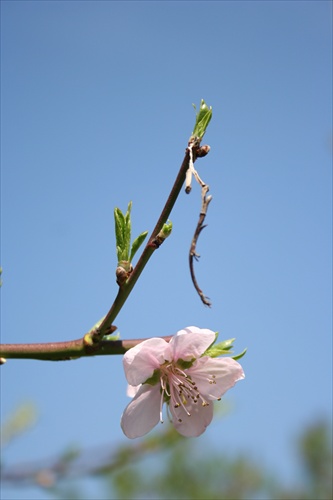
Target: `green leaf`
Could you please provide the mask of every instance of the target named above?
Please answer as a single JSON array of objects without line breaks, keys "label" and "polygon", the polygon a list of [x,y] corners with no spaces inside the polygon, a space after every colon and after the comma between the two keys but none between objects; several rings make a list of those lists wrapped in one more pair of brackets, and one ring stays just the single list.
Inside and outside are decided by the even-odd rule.
[{"label": "green leaf", "polygon": [[125,270],[131,268],[131,262],[135,254],[141,245],[148,233],[147,231],[143,232],[136,238],[131,247],[131,215],[132,203],[131,200],[128,204],[127,210],[125,214],[118,208],[114,208],[116,247],[118,266],[122,266]]},{"label": "green leaf", "polygon": [[114,211],[115,227],[116,243],[117,247],[121,248],[122,249],[124,245],[124,232],[125,220],[123,215],[120,209],[116,208],[115,209]]},{"label": "green leaf", "polygon": [[126,249],[123,249],[118,246],[117,245],[117,250],[118,266],[120,262],[127,262],[128,260],[128,255],[126,251]]},{"label": "green leaf", "polygon": [[129,202],[128,206],[127,211],[124,218],[125,219],[124,232],[124,253],[126,253],[127,260],[131,260],[129,258],[130,245],[131,239],[131,221],[130,216],[131,214],[132,202]]},{"label": "green leaf", "polygon": [[134,256],[141,245],[146,237],[148,233],[148,231],[146,231],[142,233],[133,241],[131,249],[130,257],[130,261],[131,263],[134,257]]},{"label": "green leaf", "polygon": [[130,201],[125,216],[119,208],[115,208],[114,212],[115,226],[116,245],[118,262],[121,260],[129,260],[129,254],[131,235],[131,224],[130,215],[132,204]]},{"label": "green leaf", "polygon": [[[196,114],[196,121],[192,136],[197,137],[199,137],[200,142],[203,137],[205,133],[209,123],[212,117],[212,107],[208,107],[204,100],[202,98],[200,105],[199,111]],[[193,104],[194,109],[196,110],[196,106]]]},{"label": "green leaf", "polygon": [[126,211],[125,218],[126,224],[130,226],[131,222],[130,218],[132,206],[132,202],[130,201],[128,204],[127,213]]}]

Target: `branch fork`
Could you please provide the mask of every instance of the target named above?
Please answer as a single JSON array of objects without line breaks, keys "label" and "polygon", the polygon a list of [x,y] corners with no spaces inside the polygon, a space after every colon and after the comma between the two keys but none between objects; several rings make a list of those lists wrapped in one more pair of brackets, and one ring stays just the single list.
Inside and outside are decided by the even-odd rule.
[{"label": "branch fork", "polygon": [[[190,255],[190,265],[192,280],[202,300],[207,305],[211,305],[198,286],[193,272],[193,258],[199,259],[196,253],[196,245],[198,237],[202,229],[208,206],[213,197],[207,195],[209,188],[201,179],[194,167],[195,160],[206,155],[210,149],[209,145],[199,146],[212,115],[212,110],[201,100],[200,108],[196,116],[196,123],[185,152],[185,156],[171,191],[154,229],[134,269],[131,266],[131,260],[147,233],[143,233],[133,242],[131,250],[129,246],[130,236],[130,216],[131,204],[129,204],[126,214],[115,211],[116,229],[118,239],[123,245],[117,246],[118,260],[117,280],[119,285],[118,293],[108,313],[91,329],[82,338],[65,342],[32,344],[0,344],[0,364],[5,363],[6,358],[50,360],[58,360],[75,359],[86,356],[109,354],[121,354],[145,339],[123,341],[112,339],[105,340],[105,336],[114,331],[113,323],[123,306],[152,254],[164,241],[170,234],[172,226],[168,219],[185,180],[186,192],[191,192],[191,180],[193,175],[202,188],[202,206],[198,224],[191,246]],[[171,337],[163,337],[167,340]]]}]

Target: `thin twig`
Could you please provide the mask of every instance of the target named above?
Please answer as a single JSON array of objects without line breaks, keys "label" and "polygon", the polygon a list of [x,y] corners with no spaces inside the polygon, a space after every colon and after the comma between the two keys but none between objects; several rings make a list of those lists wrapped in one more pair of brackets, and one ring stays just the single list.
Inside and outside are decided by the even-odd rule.
[{"label": "thin twig", "polygon": [[[200,255],[196,253],[196,247],[199,236],[201,231],[207,226],[203,225],[207,212],[209,203],[212,199],[211,195],[207,196],[207,192],[209,191],[209,186],[202,181],[198,176],[197,181],[201,184],[202,191],[201,189],[202,203],[201,210],[196,228],[191,244],[189,255],[189,264],[192,281],[194,286],[202,301],[206,306],[210,307],[211,303],[208,297],[205,296],[203,292],[200,288],[197,281],[194,270],[194,259],[197,260],[199,259]],[[201,181],[199,182],[198,177]]]}]

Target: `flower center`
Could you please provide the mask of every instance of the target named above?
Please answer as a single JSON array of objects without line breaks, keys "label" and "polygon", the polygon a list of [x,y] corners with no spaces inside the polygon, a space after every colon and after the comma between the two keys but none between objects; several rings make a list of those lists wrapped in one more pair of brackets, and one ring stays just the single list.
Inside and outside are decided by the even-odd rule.
[{"label": "flower center", "polygon": [[[196,404],[200,400],[203,407],[210,405],[209,404],[200,393],[196,384],[186,372],[173,363],[168,363],[161,367],[160,383],[161,385],[160,416],[160,421],[163,422],[162,411],[163,403],[168,402],[173,405],[174,408],[179,408],[181,407],[188,417],[192,415],[186,406],[192,403]],[[179,422],[181,422],[182,418],[178,418]]]}]

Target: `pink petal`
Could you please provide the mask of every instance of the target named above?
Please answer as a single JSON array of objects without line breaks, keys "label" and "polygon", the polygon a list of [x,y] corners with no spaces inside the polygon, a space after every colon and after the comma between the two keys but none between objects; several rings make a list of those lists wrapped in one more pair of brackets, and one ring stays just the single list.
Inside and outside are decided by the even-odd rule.
[{"label": "pink petal", "polygon": [[167,360],[171,360],[171,350],[169,344],[164,339],[158,338],[152,338],[146,340],[127,351],[123,358],[123,364],[127,380],[130,385],[136,386],[145,382],[151,377],[156,369]]},{"label": "pink petal", "polygon": [[191,376],[192,380],[196,383],[198,390],[203,397],[207,399],[216,399],[221,397],[228,390],[234,386],[237,381],[245,378],[243,370],[240,364],[232,358],[211,358],[206,356],[197,360],[192,367],[187,370],[187,374]]},{"label": "pink petal", "polygon": [[141,386],[142,385],[135,386],[131,386],[133,385],[128,384],[126,392],[126,395],[131,398],[133,398],[137,393]]},{"label": "pink petal", "polygon": [[[190,415],[187,414],[182,407],[174,408],[170,401],[170,409],[173,419],[173,424],[176,430],[182,435],[186,437],[197,437],[203,433],[211,422],[213,417],[213,401],[207,406],[202,406],[202,404],[199,400],[197,403],[191,403],[186,405],[186,408]],[[178,422],[180,418],[181,422]]]},{"label": "pink petal", "polygon": [[171,340],[169,344],[173,352],[173,360],[176,361],[180,359],[188,361],[194,358],[199,358],[214,341],[215,339],[215,333],[208,329],[201,329],[197,327],[191,326],[177,332],[177,333]]},{"label": "pink petal", "polygon": [[121,418],[121,426],[124,433],[128,438],[133,439],[147,434],[152,428],[156,426],[160,419],[160,399],[161,397],[159,385],[153,386],[146,384],[141,386],[135,397],[127,406]]}]

